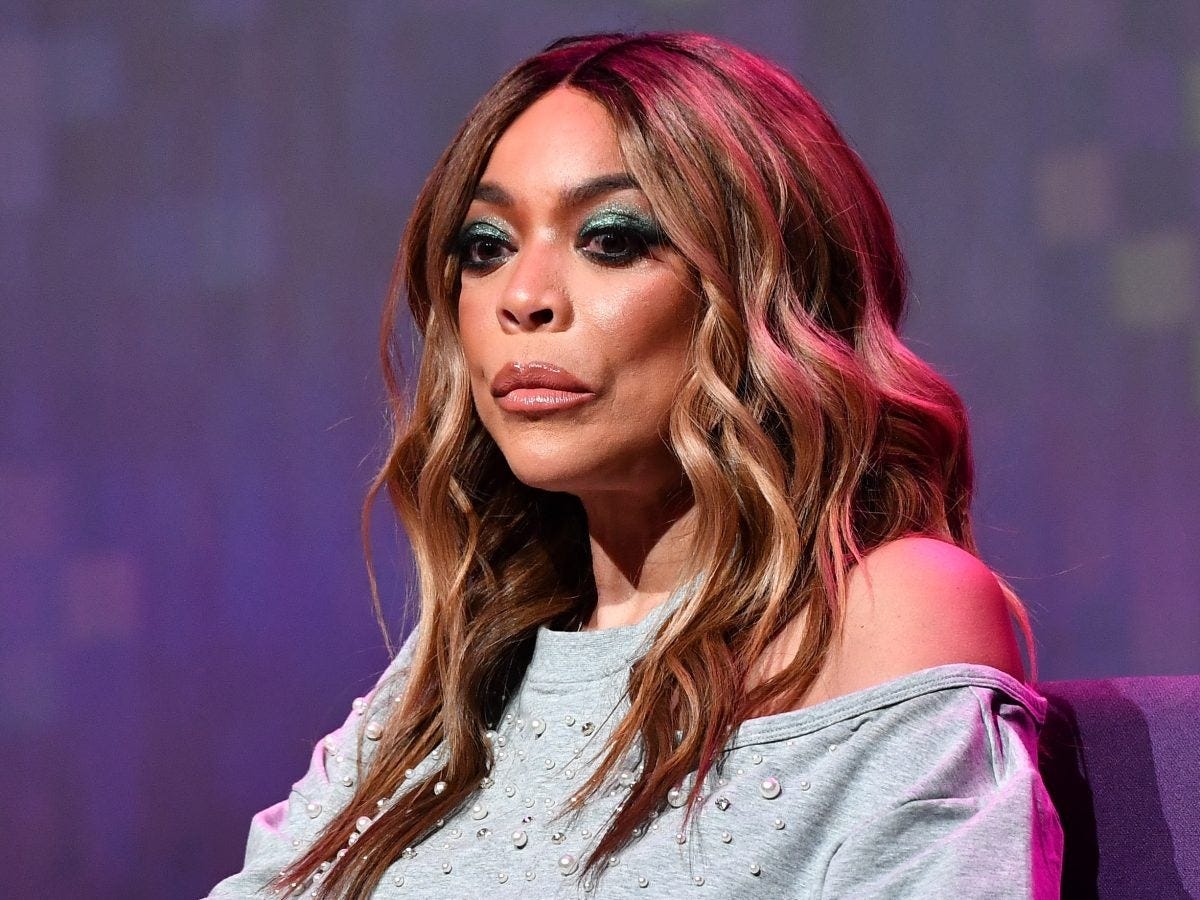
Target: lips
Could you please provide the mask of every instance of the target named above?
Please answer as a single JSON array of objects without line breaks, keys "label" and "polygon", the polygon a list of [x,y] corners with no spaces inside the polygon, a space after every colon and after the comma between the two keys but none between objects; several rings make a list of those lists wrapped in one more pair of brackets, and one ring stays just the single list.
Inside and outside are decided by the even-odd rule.
[{"label": "lips", "polygon": [[551,363],[539,361],[524,362],[511,362],[502,367],[493,380],[491,388],[498,405],[507,411],[525,413],[544,413],[574,408],[592,400],[596,394],[593,389],[573,374]]}]

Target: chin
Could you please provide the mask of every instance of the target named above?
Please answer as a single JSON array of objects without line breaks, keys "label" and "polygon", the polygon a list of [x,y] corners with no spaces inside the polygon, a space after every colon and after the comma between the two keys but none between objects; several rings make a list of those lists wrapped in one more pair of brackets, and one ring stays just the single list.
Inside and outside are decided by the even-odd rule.
[{"label": "chin", "polygon": [[530,446],[516,441],[516,446],[501,447],[502,452],[511,472],[523,484],[539,490],[577,494],[596,488],[598,482],[602,484],[605,480],[603,473],[612,468],[612,460],[604,456],[597,458],[588,452],[588,448],[577,441]]},{"label": "chin", "polygon": [[587,481],[578,470],[566,471],[557,466],[535,465],[537,464],[515,465],[510,461],[509,466],[515,477],[528,487],[550,492],[563,492],[577,494],[584,489]]},{"label": "chin", "polygon": [[605,440],[544,440],[530,441],[510,439],[498,444],[511,472],[521,482],[529,487],[550,492],[569,493],[581,497],[590,493],[606,493],[623,490],[645,490],[650,486],[666,483],[678,478],[678,464],[673,457],[660,458],[662,447],[629,446],[610,433]]}]

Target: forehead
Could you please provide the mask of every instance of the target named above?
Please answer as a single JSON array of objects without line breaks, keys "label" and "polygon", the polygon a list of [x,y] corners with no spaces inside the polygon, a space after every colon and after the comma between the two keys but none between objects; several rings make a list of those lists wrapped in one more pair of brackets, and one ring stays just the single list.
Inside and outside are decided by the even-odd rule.
[{"label": "forehead", "polygon": [[500,137],[495,145],[482,178],[503,185],[512,192],[556,193],[591,176],[623,172],[625,168],[612,119],[602,105],[587,94],[570,87],[557,87],[541,97],[521,114]]}]

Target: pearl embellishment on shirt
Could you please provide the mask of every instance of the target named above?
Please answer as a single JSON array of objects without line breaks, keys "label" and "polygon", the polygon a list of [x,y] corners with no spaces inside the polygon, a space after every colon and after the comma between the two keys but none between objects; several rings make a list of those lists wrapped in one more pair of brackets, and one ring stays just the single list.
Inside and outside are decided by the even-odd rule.
[{"label": "pearl embellishment on shirt", "polygon": [[[610,780],[591,796],[578,796],[578,778],[588,778],[597,747],[619,720],[607,707],[578,706],[579,716],[556,712],[548,717],[523,707],[519,693],[509,708],[483,735],[493,752],[473,797],[437,824],[438,840],[425,836],[417,847],[406,847],[384,883],[399,885],[422,883],[418,873],[441,880],[444,894],[459,893],[460,884],[477,884],[484,875],[498,897],[505,892],[498,887],[558,871],[564,879],[580,875],[594,836],[603,834],[604,823],[624,809],[629,791],[643,774],[644,759],[637,745],[621,757]],[[666,791],[663,806],[634,828],[627,852],[597,861],[616,883],[648,889],[652,870],[659,890],[668,891],[670,866],[660,867],[637,850],[639,842],[652,841],[660,853],[671,843],[690,869],[676,873],[681,885],[721,892],[762,873],[759,863],[746,858],[767,831],[786,829],[784,820],[753,813],[759,803],[782,796],[781,777],[768,772],[778,743],[731,747],[700,786],[690,776]],[[450,786],[443,776],[450,756],[445,747],[437,747],[419,764],[407,770],[395,793],[370,806],[376,816],[359,815],[342,849],[317,872],[314,885],[406,791],[430,786],[435,797],[444,795]],[[330,787],[337,783],[352,789],[355,769],[370,758],[353,752],[354,730],[324,739]],[[369,718],[359,731],[362,753],[376,752],[365,743],[382,740],[386,719],[369,719],[373,701],[369,695],[354,702],[354,712]],[[325,810],[315,799],[301,805],[302,815],[316,820]],[[588,894],[602,886],[581,876],[579,886]],[[694,791],[699,815],[689,820],[687,810]],[[810,780],[795,778],[800,792],[812,789]],[[559,818],[573,806],[579,817]],[[519,868],[512,860],[524,857],[527,868]],[[833,751],[839,745],[826,740],[824,746]],[[736,806],[738,816],[722,815]]]},{"label": "pearl embellishment on shirt", "polygon": [[778,797],[781,792],[781,785],[778,779],[772,776],[765,779],[760,783],[760,792],[763,798],[770,800]]}]

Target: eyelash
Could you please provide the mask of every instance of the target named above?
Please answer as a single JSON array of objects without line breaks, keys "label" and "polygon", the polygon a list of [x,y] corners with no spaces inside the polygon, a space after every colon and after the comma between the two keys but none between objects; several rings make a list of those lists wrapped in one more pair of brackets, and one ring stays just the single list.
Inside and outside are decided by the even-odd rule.
[{"label": "eyelash", "polygon": [[[661,245],[665,240],[655,225],[621,217],[621,221],[587,224],[579,235],[587,245],[599,238],[617,237],[626,242],[628,249],[621,253],[599,253],[583,249],[584,253],[600,265],[615,268],[627,266],[649,255],[652,248]],[[503,259],[474,259],[476,251],[483,245],[506,246],[511,249],[507,236],[497,227],[485,222],[475,222],[464,228],[457,238],[453,249],[459,260],[462,271],[480,273],[490,271],[502,263]]]}]

